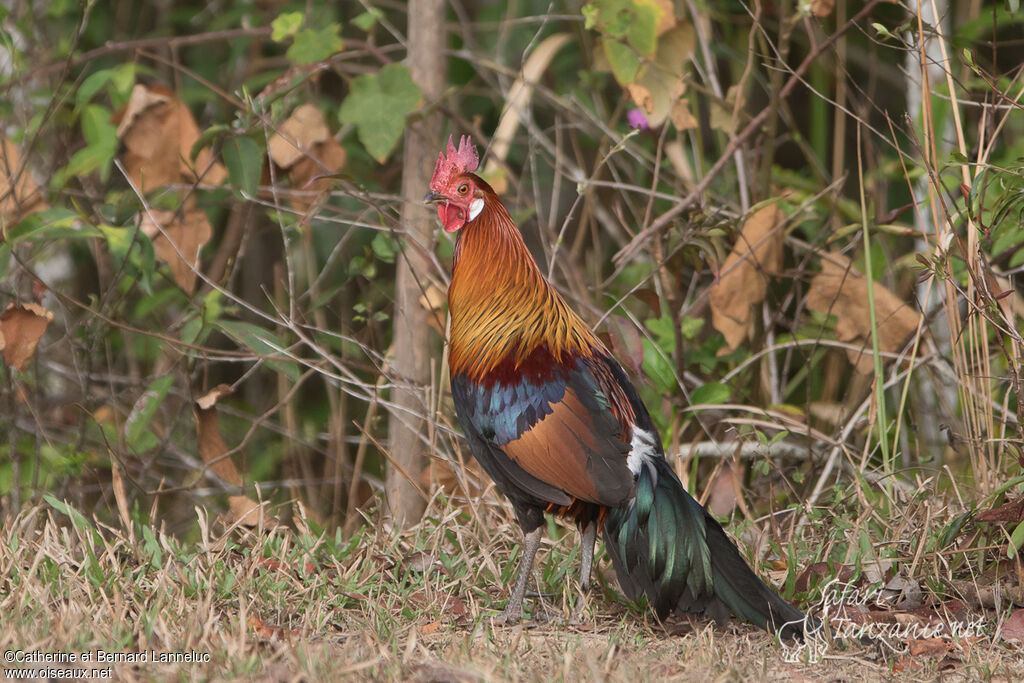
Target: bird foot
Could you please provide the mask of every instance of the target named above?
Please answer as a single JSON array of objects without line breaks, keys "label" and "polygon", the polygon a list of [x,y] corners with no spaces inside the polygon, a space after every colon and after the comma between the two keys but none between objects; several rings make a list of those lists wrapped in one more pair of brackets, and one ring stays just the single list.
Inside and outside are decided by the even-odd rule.
[{"label": "bird foot", "polygon": [[511,610],[507,609],[495,616],[490,618],[490,622],[492,626],[513,626],[521,622],[522,616],[521,610]]}]

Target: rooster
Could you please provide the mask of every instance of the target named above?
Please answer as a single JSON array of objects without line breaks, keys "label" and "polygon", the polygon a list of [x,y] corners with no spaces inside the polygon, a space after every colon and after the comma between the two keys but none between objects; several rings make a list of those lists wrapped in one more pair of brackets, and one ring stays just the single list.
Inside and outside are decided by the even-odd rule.
[{"label": "rooster", "polygon": [[719,524],[685,489],[667,462],[652,420],[619,362],[541,273],[509,214],[489,184],[475,174],[479,156],[467,135],[456,148],[451,138],[438,159],[425,201],[435,204],[444,230],[457,235],[448,299],[450,312],[449,363],[452,393],[458,420],[476,459],[511,503],[525,538],[519,570],[506,607],[493,621],[512,625],[521,619],[523,601],[547,512],[574,521],[582,535],[580,588],[588,590],[596,535],[600,529],[623,591],[633,600],[644,595],[658,616],[702,612],[720,622],[731,612],[783,637],[801,637],[805,615],[782,599],[756,576]]}]

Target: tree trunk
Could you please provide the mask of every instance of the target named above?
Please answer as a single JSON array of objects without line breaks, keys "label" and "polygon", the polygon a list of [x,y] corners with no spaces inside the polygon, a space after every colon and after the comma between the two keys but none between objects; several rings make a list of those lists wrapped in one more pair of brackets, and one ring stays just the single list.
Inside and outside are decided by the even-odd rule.
[{"label": "tree trunk", "polygon": [[[393,373],[397,386],[389,426],[389,447],[391,455],[386,481],[386,493],[391,516],[396,527],[405,528],[420,521],[426,502],[418,487],[418,480],[426,461],[422,432],[429,408],[426,389],[430,380],[431,348],[428,335],[428,311],[419,304],[430,267],[428,253],[433,247],[436,227],[433,215],[423,201],[441,143],[442,116],[435,110],[410,125],[405,131],[401,221],[406,235],[403,253],[397,264]],[[446,71],[443,51],[445,44],[443,0],[411,0],[408,10],[408,62],[413,80],[422,90],[425,109],[430,109],[442,95]]]}]

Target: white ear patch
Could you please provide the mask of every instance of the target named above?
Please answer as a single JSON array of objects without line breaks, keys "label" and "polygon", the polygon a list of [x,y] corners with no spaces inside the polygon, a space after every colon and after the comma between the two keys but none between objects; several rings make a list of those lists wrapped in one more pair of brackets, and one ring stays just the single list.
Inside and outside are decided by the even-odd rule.
[{"label": "white ear patch", "polygon": [[475,219],[479,215],[482,210],[484,206],[484,200],[481,198],[479,198],[470,203],[469,210],[469,217],[467,222]]}]

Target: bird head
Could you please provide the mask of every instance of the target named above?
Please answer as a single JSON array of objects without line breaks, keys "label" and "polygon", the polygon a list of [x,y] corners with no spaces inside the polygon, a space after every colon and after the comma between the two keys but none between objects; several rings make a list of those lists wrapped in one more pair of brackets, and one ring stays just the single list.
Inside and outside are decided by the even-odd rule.
[{"label": "bird head", "polygon": [[484,206],[483,189],[485,183],[472,173],[477,168],[479,161],[476,149],[471,143],[469,136],[463,136],[457,149],[450,136],[446,152],[440,152],[430,184],[430,190],[423,200],[437,205],[437,213],[446,232],[456,232],[478,216]]}]

